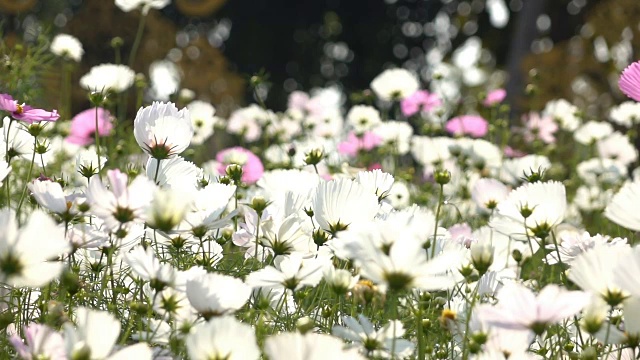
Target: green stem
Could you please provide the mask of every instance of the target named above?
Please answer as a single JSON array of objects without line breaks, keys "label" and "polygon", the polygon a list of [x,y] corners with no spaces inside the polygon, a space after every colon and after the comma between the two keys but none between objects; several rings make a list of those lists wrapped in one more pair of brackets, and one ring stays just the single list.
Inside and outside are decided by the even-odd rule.
[{"label": "green stem", "polygon": [[24,200],[26,196],[27,188],[27,186],[30,180],[31,180],[33,168],[35,161],[37,138],[38,137],[34,136],[34,148],[33,150],[31,162],[29,167],[28,174],[20,199],[18,206],[16,210],[17,218],[20,219],[19,214]]},{"label": "green stem", "polygon": [[98,107],[96,104],[95,111],[95,133],[94,131],[95,137],[96,151],[98,159],[98,175],[101,171],[101,158],[100,141],[99,124]]},{"label": "green stem", "polygon": [[140,18],[139,24],[134,42],[131,51],[129,58],[129,67],[131,67],[132,69],[134,63],[144,30],[146,19],[147,14],[144,12],[142,12]]},{"label": "green stem", "polygon": [[435,226],[433,238],[433,244],[431,250],[431,259],[433,259],[435,255],[435,251],[437,243],[437,234],[439,222],[440,213],[442,204],[443,204],[444,198],[444,190],[443,192],[444,185],[440,185],[440,191],[439,195],[438,204],[435,217]]}]

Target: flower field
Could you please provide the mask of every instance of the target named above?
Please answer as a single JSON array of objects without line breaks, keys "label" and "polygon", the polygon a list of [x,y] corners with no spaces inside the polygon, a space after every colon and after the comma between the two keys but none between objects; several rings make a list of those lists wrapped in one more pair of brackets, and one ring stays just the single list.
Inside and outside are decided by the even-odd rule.
[{"label": "flower field", "polygon": [[[1,85],[0,190],[0,357],[34,360],[171,359],[215,360],[408,359],[640,359],[640,173],[638,163],[640,108],[640,62],[624,63],[613,79],[624,101],[610,104],[602,117],[561,97],[520,115],[508,101],[505,86],[488,75],[471,85],[465,79],[472,71],[443,60],[425,78],[411,69],[391,66],[379,71],[366,88],[350,95],[337,86],[290,91],[285,111],[269,110],[261,91],[268,78],[263,72],[248,78],[255,101],[223,114],[192,90],[177,87],[164,97],[120,58],[93,67],[75,83],[63,75],[58,110],[46,106],[24,74],[47,63],[70,75],[86,54],[82,43],[72,35],[59,34],[25,46],[1,47],[6,83]],[[114,0],[120,11],[141,13],[140,30],[147,15],[168,5],[168,0]],[[73,90],[84,92],[91,106],[72,114]],[[133,65],[143,32],[139,31],[127,62]],[[529,86],[528,96],[535,97],[535,84]],[[468,43],[468,52],[481,52]]]}]

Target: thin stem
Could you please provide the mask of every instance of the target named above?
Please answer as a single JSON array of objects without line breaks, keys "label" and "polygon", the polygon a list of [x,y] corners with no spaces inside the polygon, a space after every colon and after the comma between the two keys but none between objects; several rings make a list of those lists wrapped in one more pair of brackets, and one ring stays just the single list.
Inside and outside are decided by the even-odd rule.
[{"label": "thin stem", "polygon": [[139,24],[134,42],[131,51],[129,58],[129,67],[133,67],[134,61],[135,63],[135,58],[139,47],[144,30],[147,14],[143,11],[141,14]]},{"label": "thin stem", "polygon": [[22,192],[18,206],[16,210],[16,214],[18,215],[18,220],[19,218],[20,210],[22,206],[25,196],[26,198],[27,186],[31,179],[32,175],[33,168],[35,161],[37,138],[38,137],[34,136],[34,147],[28,173],[27,179]]},{"label": "thin stem", "polygon": [[98,175],[101,171],[101,165],[100,140],[99,125],[98,106],[96,106],[95,109],[95,133],[94,131],[95,137],[96,151],[98,159]]},{"label": "thin stem", "polygon": [[444,185],[440,185],[440,190],[438,203],[435,218],[435,226],[433,238],[433,244],[431,250],[431,257],[432,259],[435,255],[435,251],[437,243],[437,234],[439,222],[440,213],[442,204],[443,204],[444,198],[444,190],[443,192]]}]

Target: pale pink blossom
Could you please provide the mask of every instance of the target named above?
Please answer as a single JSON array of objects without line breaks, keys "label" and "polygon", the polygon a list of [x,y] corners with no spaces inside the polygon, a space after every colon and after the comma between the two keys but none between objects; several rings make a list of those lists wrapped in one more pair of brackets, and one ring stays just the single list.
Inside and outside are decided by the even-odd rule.
[{"label": "pale pink blossom", "polygon": [[363,150],[368,151],[373,149],[382,143],[382,138],[372,132],[364,132],[362,136],[358,137],[354,132],[350,132],[348,136],[346,141],[339,143],[337,148],[339,153],[345,155],[352,157],[356,156],[359,150]]},{"label": "pale pink blossom", "polygon": [[497,104],[502,102],[506,97],[507,94],[505,89],[496,89],[489,92],[483,102],[483,105],[489,107]]},{"label": "pale pink blossom", "polygon": [[488,131],[488,122],[483,118],[479,116],[475,115],[461,115],[463,116],[456,117],[449,120],[444,128],[451,134],[456,135],[468,135],[477,138],[482,137],[486,135]]},{"label": "pale pink blossom", "polygon": [[421,111],[429,111],[443,104],[437,94],[431,93],[425,90],[419,90],[414,93],[401,101],[401,109],[402,113],[406,116],[411,116]]},{"label": "pale pink blossom", "polygon": [[546,144],[554,144],[556,140],[554,134],[558,130],[558,126],[551,117],[545,116],[544,117],[537,113],[532,112],[525,116],[526,125],[524,137],[527,142],[531,142],[538,138]]},{"label": "pale pink blossom", "polygon": [[251,151],[241,147],[233,147],[231,148],[223,149],[216,155],[216,159],[219,163],[218,172],[222,174],[226,172],[226,167],[231,164],[236,164],[242,166],[243,172],[242,177],[242,181],[249,184],[255,183],[261,178],[264,171],[263,165],[260,159],[253,153]]},{"label": "pale pink blossom", "polygon": [[640,60],[628,66],[622,73],[619,80],[619,87],[622,92],[629,97],[637,101],[640,101]]}]

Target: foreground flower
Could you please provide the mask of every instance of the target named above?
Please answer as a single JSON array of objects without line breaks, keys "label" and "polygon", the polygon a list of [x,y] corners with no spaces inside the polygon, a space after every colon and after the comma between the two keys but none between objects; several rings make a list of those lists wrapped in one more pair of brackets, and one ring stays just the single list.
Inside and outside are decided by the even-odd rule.
[{"label": "foreground flower", "polygon": [[387,101],[400,101],[413,94],[418,90],[419,84],[416,77],[406,69],[397,68],[384,71],[375,78],[371,83],[371,88],[380,99]]},{"label": "foreground flower", "polygon": [[323,269],[327,264],[320,258],[304,259],[300,253],[293,253],[289,255],[277,257],[274,262],[275,267],[268,266],[258,271],[251,273],[247,278],[246,282],[254,288],[266,288],[285,289],[295,291],[305,286],[314,286],[318,284],[322,278],[323,274]]},{"label": "foreground flower", "polygon": [[169,158],[181,153],[189,146],[193,134],[193,130],[188,110],[186,108],[179,111],[174,103],[170,103],[153,102],[151,106],[140,108],[134,121],[134,136],[139,146],[152,157],[161,160]]},{"label": "foreground flower", "polygon": [[9,340],[16,350],[18,356],[26,360],[37,359],[66,360],[65,345],[64,340],[60,334],[46,325],[34,324],[25,327],[24,331],[26,343],[24,343],[15,333]]},{"label": "foreground flower", "polygon": [[230,316],[213,318],[207,323],[199,325],[193,329],[186,339],[186,344],[189,358],[193,360],[209,360],[214,359],[237,360],[251,360],[260,358],[260,351],[256,343],[256,337],[254,331],[251,326],[242,323]]},{"label": "foreground flower", "polygon": [[241,308],[248,301],[252,289],[241,280],[230,276],[212,273],[208,273],[199,276],[191,280],[187,281],[186,289],[188,298],[192,306],[207,319],[225,314],[231,313]]},{"label": "foreground flower", "polygon": [[352,346],[356,347],[366,354],[384,358],[404,358],[408,357],[413,353],[415,346],[412,342],[401,338],[405,332],[401,322],[397,320],[393,320],[386,324],[383,328],[376,330],[370,320],[363,315],[359,315],[357,319],[347,315],[343,319],[345,326],[334,326],[331,333],[342,338],[353,342]]},{"label": "foreground flower", "polygon": [[345,350],[343,342],[337,338],[325,334],[309,333],[305,334],[295,333],[281,333],[281,334],[269,337],[265,343],[265,352],[270,360],[332,360],[336,359],[347,360],[364,360],[365,358],[358,353],[357,349]]},{"label": "foreground flower", "polygon": [[251,151],[241,147],[233,147],[219,151],[216,156],[216,160],[219,162],[218,171],[219,173],[224,174],[228,165],[235,164],[242,166],[242,175],[241,180],[246,183],[253,184],[259,180],[264,172],[264,168],[260,159]]},{"label": "foreground flower", "polygon": [[498,302],[497,306],[483,305],[477,309],[483,319],[496,326],[516,330],[523,330],[528,329],[539,335],[549,326],[577,313],[587,305],[590,299],[588,295],[580,291],[568,291],[554,284],[548,285],[536,296],[531,290],[519,284],[513,283],[506,286],[499,291],[497,296]]},{"label": "foreground flower", "polygon": [[76,62],[80,62],[84,51],[81,43],[76,37],[66,34],[57,34],[53,39],[51,43],[50,50],[52,53],[58,56],[70,59]]},{"label": "foreground flower", "polygon": [[11,113],[11,117],[15,119],[24,121],[28,123],[32,123],[35,121],[58,121],[59,115],[56,110],[48,111],[41,109],[36,109],[24,104],[18,104],[18,101],[13,99],[11,95],[5,94],[0,94],[0,109]]},{"label": "foreground flower", "polygon": [[106,136],[110,134],[113,128],[111,120],[111,114],[106,109],[98,108],[97,113],[95,107],[81,112],[72,119],[70,133],[65,140],[70,143],[85,146],[94,142],[94,135],[96,131],[96,117],[97,115],[98,129],[99,136]]},{"label": "foreground flower", "polygon": [[133,222],[143,220],[146,209],[150,204],[153,198],[154,184],[144,176],[139,176],[128,186],[128,176],[116,169],[107,171],[107,177],[111,186],[110,190],[107,189],[98,175],[92,177],[89,182],[89,186],[87,192],[87,199],[91,206],[91,212],[103,220],[108,229],[115,232],[120,229],[125,229]]},{"label": "foreground flower", "polygon": [[630,98],[640,102],[640,62],[635,62],[625,68],[620,77],[619,82],[619,87],[622,92]]},{"label": "foreground flower", "polygon": [[125,359],[148,360],[152,360],[152,351],[146,344],[142,343],[130,346],[116,352],[110,356],[120,333],[120,322],[112,315],[107,312],[80,307],[77,311],[76,322],[76,327],[69,323],[64,324],[65,340],[68,355],[70,359],[94,359],[98,360],[103,359]]},{"label": "foreground flower", "polygon": [[486,135],[488,131],[488,122],[483,118],[479,116],[473,115],[462,115],[464,116],[455,117],[448,121],[445,127],[447,131],[451,134],[458,136],[464,135],[468,135],[472,137],[482,137]]},{"label": "foreground flower", "polygon": [[609,204],[605,209],[604,214],[608,219],[621,226],[636,231],[640,231],[640,214],[637,210],[637,205],[640,200],[640,182],[629,182],[623,186],[621,190],[616,194],[614,196]]},{"label": "foreground flower", "polygon": [[318,186],[313,202],[313,209],[315,218],[321,228],[334,234],[339,231],[347,229],[350,225],[364,222],[371,221],[378,211],[378,200],[377,196],[363,185],[357,182],[346,179],[339,179],[323,183]]},{"label": "foreground flower", "polygon": [[39,210],[34,211],[30,216],[26,225],[19,229],[14,212],[7,208],[0,210],[0,228],[2,232],[0,236],[0,282],[19,287],[39,287],[47,284],[61,273],[64,264],[57,261],[52,261],[71,249],[66,240],[63,229],[57,226],[54,221],[43,212]]}]

